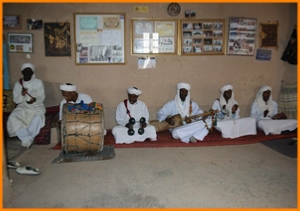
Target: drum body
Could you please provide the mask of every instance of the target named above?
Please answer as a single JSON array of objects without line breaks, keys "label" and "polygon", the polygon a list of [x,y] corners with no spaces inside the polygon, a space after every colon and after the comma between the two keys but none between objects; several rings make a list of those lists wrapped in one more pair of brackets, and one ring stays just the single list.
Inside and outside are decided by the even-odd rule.
[{"label": "drum body", "polygon": [[103,110],[97,109],[93,111],[82,111],[74,113],[68,110],[68,104],[64,104],[63,109],[61,126],[62,142],[63,147],[62,148],[66,153],[71,152],[98,152],[103,149],[104,139],[104,134],[105,130],[104,125]]}]

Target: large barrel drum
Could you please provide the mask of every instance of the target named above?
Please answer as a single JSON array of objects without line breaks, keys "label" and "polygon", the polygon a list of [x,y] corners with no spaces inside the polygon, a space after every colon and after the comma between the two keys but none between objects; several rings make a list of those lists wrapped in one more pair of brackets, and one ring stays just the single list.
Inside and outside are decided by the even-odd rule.
[{"label": "large barrel drum", "polygon": [[73,112],[68,110],[68,106],[73,104],[64,104],[63,109],[61,126],[62,142],[62,148],[66,153],[71,152],[100,152],[103,148],[105,131],[104,124],[103,110],[97,109],[90,111],[81,111]]}]

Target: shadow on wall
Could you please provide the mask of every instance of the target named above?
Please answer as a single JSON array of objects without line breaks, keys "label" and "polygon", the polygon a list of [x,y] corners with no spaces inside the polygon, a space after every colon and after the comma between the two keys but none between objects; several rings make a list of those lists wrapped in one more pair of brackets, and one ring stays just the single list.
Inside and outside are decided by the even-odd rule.
[{"label": "shadow on wall", "polygon": [[50,107],[59,105],[60,101],[62,100],[62,96],[60,91],[59,89],[59,85],[61,84],[57,83],[43,82],[44,84],[45,94],[46,96],[45,101],[44,103],[46,107]]}]

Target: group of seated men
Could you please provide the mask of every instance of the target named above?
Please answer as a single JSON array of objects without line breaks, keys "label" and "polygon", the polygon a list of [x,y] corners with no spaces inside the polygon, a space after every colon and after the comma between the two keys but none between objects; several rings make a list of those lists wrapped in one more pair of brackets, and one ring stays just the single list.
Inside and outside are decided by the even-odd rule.
[{"label": "group of seated men", "polygon": [[[221,132],[223,138],[230,138],[232,139],[247,135],[257,135],[257,128],[263,131],[265,135],[272,134],[279,134],[286,131],[296,131],[297,127],[297,119],[287,119],[283,113],[278,113],[278,104],[272,98],[272,88],[269,86],[262,86],[258,92],[252,105],[249,117],[241,118],[238,103],[234,98],[233,86],[229,84],[223,86],[220,91],[220,95],[213,103],[210,112],[204,112],[190,96],[191,86],[189,83],[177,83],[177,93],[174,98],[168,102],[158,111],[156,122],[165,124],[172,134],[174,139],[179,139],[185,143],[195,143],[198,141],[202,141],[212,128]],[[45,95],[43,82],[35,77],[35,67],[29,63],[24,63],[21,67],[22,78],[15,83],[13,90],[13,100],[17,105],[9,117],[7,123],[7,129],[10,137],[16,136],[20,139],[22,146],[29,148],[33,144],[35,136],[39,133],[40,129],[45,125],[45,107],[44,103]],[[137,141],[142,142],[146,140],[152,141],[156,141],[157,137],[157,126],[149,121],[149,112],[146,104],[137,99],[143,92],[136,87],[129,87],[127,90],[128,98],[123,101],[117,106],[116,113],[116,121],[118,125],[111,130],[117,144],[127,143],[128,144]],[[87,104],[93,102],[92,98],[88,95],[77,92],[77,87],[70,83],[66,83],[59,86],[62,93],[63,99],[60,103],[59,118],[59,122],[61,122],[63,105],[66,103],[77,104],[82,101]]]}]

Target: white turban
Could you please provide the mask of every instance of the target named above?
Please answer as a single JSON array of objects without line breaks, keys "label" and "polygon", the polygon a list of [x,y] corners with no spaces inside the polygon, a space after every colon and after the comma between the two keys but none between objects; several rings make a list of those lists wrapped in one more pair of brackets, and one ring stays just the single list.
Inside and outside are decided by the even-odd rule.
[{"label": "white turban", "polygon": [[178,91],[179,90],[183,88],[188,90],[189,92],[191,88],[190,84],[186,83],[181,82],[183,83],[178,83],[177,86]]},{"label": "white turban", "polygon": [[228,85],[224,85],[221,89],[221,93],[223,93],[228,90],[233,90],[233,86],[230,84],[226,84]]},{"label": "white turban", "polygon": [[133,87],[129,87],[127,90],[128,94],[134,94],[138,96],[142,94],[142,91]]},{"label": "white turban", "polygon": [[[182,117],[189,116],[190,104],[190,91],[191,87],[190,84],[181,82],[183,83],[177,83],[177,95],[175,97],[175,102],[177,110],[181,115]],[[186,97],[184,105],[183,106],[182,101],[180,97],[180,89],[182,89],[183,88],[188,90],[188,95]]]},{"label": "white turban", "polygon": [[61,91],[72,92],[77,91],[77,87],[74,85],[62,84],[61,86],[60,84],[60,89]]},{"label": "white turban", "polygon": [[29,68],[34,72],[35,72],[35,68],[34,65],[33,65],[30,63],[23,63],[21,66],[21,71],[22,71],[27,68]]}]

